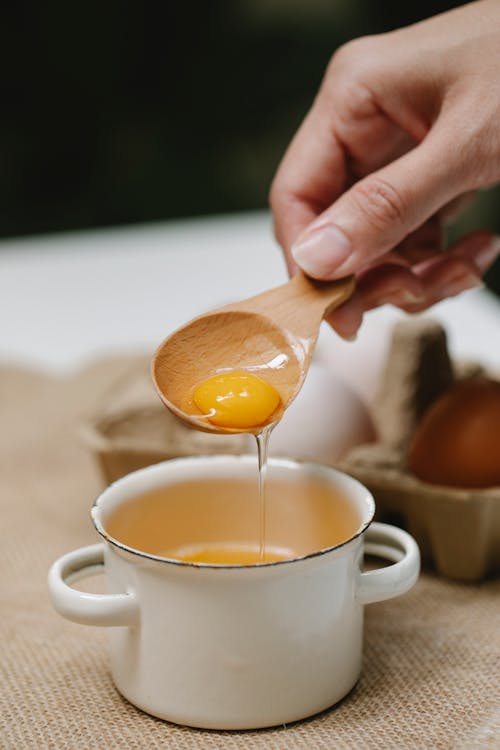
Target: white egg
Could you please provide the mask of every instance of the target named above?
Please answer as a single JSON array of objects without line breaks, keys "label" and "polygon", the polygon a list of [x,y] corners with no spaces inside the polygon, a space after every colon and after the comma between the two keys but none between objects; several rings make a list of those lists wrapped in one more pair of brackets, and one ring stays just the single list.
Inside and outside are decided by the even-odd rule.
[{"label": "white egg", "polygon": [[312,362],[303,386],[295,400],[286,410],[280,422],[273,431],[270,443],[270,455],[275,456],[282,456],[328,464],[334,464],[354,446],[375,440],[375,431],[367,406],[356,392],[343,380],[338,377],[324,364]]}]

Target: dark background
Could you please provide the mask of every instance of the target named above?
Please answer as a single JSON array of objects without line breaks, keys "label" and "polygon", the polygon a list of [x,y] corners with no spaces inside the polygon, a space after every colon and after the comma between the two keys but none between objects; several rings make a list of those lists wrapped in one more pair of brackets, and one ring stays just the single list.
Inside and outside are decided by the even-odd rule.
[{"label": "dark background", "polygon": [[[85,3],[54,0],[44,2],[12,2],[2,9],[0,29],[0,81],[3,103],[0,124],[0,237],[265,208],[270,181],[288,143],[310,105],[331,54],[343,42],[360,35],[388,30],[423,18],[462,3],[389,0],[217,0],[159,3],[106,0]],[[500,229],[498,189],[483,194],[461,223],[460,229],[483,226]],[[488,277],[489,284],[500,291],[499,264]]]}]

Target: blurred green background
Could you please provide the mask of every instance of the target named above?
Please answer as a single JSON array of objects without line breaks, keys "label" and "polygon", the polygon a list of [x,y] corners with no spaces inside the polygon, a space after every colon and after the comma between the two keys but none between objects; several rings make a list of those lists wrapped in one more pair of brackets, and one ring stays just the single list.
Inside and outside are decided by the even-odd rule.
[{"label": "blurred green background", "polygon": [[[331,55],[340,44],[354,37],[399,27],[460,4],[455,2],[352,0],[206,0],[202,2],[73,2],[50,0],[44,3],[23,1],[4,5],[0,27],[0,76],[3,104],[0,125],[0,237],[265,208],[271,178],[288,143],[310,105]],[[483,226],[500,229],[499,190],[483,193],[461,222],[460,229]],[[488,283],[500,292],[499,264],[488,276]]]}]

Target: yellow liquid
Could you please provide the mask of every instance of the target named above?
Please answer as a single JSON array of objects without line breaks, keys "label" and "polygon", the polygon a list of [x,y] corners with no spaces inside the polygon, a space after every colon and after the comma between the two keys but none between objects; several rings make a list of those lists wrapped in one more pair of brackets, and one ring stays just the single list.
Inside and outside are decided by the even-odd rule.
[{"label": "yellow liquid", "polygon": [[165,550],[162,556],[188,562],[227,565],[252,565],[264,562],[274,562],[294,558],[294,551],[278,548],[266,548],[263,556],[258,545],[240,545],[229,543],[219,543],[192,545],[188,545]]},{"label": "yellow liquid", "polygon": [[301,556],[345,542],[355,534],[361,522],[359,513],[342,493],[335,491],[323,477],[308,476],[306,469],[299,476],[295,471],[291,473],[290,480],[275,476],[272,466],[266,478],[266,547],[263,561],[259,549],[260,525],[257,482],[244,478],[237,479],[231,478],[193,479],[155,489],[130,499],[104,519],[105,530],[116,540],[136,550],[162,557],[168,557],[191,562],[209,562],[216,564],[246,565]]}]

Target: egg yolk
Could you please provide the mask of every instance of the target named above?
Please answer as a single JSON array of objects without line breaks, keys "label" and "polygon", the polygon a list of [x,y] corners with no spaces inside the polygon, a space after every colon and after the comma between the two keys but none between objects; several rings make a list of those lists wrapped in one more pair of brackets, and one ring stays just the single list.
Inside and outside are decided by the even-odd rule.
[{"label": "egg yolk", "polygon": [[211,423],[224,427],[245,429],[252,428],[267,422],[280,403],[280,396],[274,387],[264,380],[249,373],[232,371],[215,375],[199,385],[194,392],[193,397],[194,402]]}]

